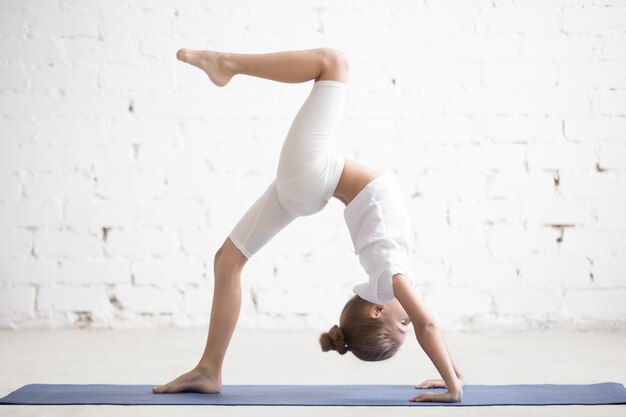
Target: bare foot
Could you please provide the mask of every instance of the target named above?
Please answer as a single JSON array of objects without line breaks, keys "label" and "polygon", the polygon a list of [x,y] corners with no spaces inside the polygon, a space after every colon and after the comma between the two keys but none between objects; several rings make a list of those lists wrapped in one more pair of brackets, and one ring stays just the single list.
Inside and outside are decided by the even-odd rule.
[{"label": "bare foot", "polygon": [[180,49],[177,53],[177,59],[183,62],[188,63],[202,69],[216,86],[222,87],[228,84],[233,75],[227,71],[224,61],[224,54],[219,52],[206,50],[201,50]]},{"label": "bare foot", "polygon": [[197,367],[190,371],[180,376],[174,380],[164,385],[157,386],[152,389],[153,393],[170,393],[188,391],[206,393],[217,393],[221,392],[222,386],[221,381],[213,377],[210,372],[203,368]]}]

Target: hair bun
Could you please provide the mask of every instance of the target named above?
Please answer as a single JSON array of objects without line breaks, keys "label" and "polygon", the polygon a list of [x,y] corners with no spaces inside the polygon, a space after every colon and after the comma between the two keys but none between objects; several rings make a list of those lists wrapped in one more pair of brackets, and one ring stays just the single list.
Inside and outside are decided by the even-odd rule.
[{"label": "hair bun", "polygon": [[343,332],[336,324],[326,333],[322,333],[319,340],[321,345],[322,351],[326,352],[332,350],[334,350],[343,355],[348,351],[348,347],[346,345]]}]

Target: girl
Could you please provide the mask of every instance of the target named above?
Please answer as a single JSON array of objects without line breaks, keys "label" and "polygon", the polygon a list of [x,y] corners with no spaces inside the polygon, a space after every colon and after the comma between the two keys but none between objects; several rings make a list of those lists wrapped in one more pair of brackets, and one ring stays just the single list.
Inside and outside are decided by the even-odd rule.
[{"label": "girl", "polygon": [[189,391],[219,393],[222,387],[221,373],[223,360],[239,315],[241,300],[240,275],[245,263],[274,236],[297,217],[311,215],[323,209],[333,196],[346,205],[344,216],[360,261],[369,277],[369,282],[354,287],[355,296],[346,303],[338,324],[319,337],[323,351],[336,350],[342,355],[349,351],[362,360],[371,361],[383,360],[393,356],[403,343],[411,322],[418,341],[441,375],[442,380],[427,380],[416,388],[448,388],[446,393],[424,393],[409,399],[413,401],[457,402],[462,399],[464,382],[461,373],[451,357],[441,332],[434,318],[411,288],[409,231],[410,225],[399,188],[392,176],[329,152],[334,132],[343,108],[349,69],[345,56],[336,49],[322,48],[318,49],[262,54],[240,54],[181,49],[177,53],[177,59],[204,70],[214,85],[225,87],[234,75],[243,74],[286,83],[299,83],[314,80],[312,91],[295,118],[282,147],[276,178],[234,227],[214,258],[214,294],[208,336],[204,352],[197,366],[169,383],[153,388],[154,393]]}]

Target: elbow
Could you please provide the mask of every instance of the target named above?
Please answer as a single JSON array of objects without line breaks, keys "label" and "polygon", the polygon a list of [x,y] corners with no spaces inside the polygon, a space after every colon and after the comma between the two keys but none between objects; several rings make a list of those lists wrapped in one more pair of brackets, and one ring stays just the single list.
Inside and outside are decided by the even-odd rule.
[{"label": "elbow", "polygon": [[439,327],[434,318],[432,319],[426,320],[421,323],[417,326],[416,327],[414,323],[415,329],[416,331],[421,332],[419,333],[425,335],[437,333],[439,331]]}]

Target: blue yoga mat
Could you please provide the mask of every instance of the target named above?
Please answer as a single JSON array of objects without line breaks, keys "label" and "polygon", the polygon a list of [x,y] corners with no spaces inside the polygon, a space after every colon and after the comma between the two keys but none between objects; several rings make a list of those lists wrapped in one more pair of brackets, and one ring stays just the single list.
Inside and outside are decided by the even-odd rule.
[{"label": "blue yoga mat", "polygon": [[152,394],[150,385],[76,385],[32,384],[18,389],[0,400],[0,404],[51,405],[75,405],[79,404],[108,405],[218,405],[241,406],[487,406],[520,405],[577,405],[626,404],[626,388],[621,384],[611,382],[588,385],[469,385],[464,388],[464,400],[459,403],[412,403],[407,400],[423,391],[443,392],[443,389],[419,390],[407,385],[226,385],[221,394],[179,393],[173,394]]}]

